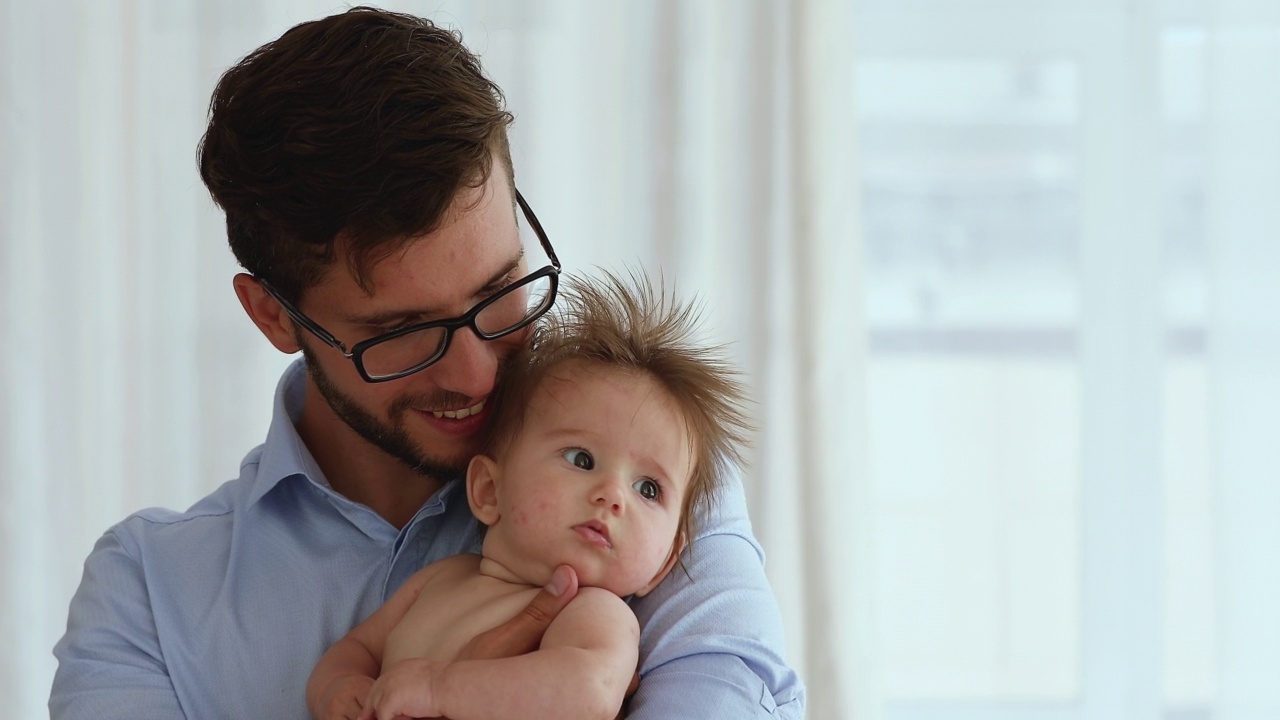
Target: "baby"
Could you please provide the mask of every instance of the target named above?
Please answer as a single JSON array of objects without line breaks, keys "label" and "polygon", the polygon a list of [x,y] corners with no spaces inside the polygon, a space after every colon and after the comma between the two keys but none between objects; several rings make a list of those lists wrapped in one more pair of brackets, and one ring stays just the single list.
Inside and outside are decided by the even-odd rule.
[{"label": "baby", "polygon": [[[416,573],[376,612],[334,645],[315,667],[307,688],[307,705],[315,718],[447,717],[456,720],[527,717],[615,718],[637,666],[639,626],[624,597],[648,593],[670,572],[693,533],[694,518],[708,506],[729,464],[737,461],[748,430],[741,386],[717,348],[694,344],[695,312],[656,293],[641,277],[629,284],[610,274],[601,283],[568,280],[556,310],[536,331],[529,350],[514,361],[498,395],[486,452],[470,461],[466,479],[467,499],[474,514],[487,528],[480,555],[460,555],[434,563]],[[522,656],[490,660],[456,660],[465,644],[523,610],[561,564],[573,567],[582,589],[549,626],[538,649]]]}]

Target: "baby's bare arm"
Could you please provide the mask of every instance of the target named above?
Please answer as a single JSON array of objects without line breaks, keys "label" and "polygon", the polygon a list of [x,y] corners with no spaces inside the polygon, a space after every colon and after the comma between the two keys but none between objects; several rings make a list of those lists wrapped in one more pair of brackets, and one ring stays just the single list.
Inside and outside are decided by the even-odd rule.
[{"label": "baby's bare arm", "polygon": [[447,717],[456,720],[499,720],[512,717],[611,720],[617,715],[637,664],[639,628],[633,612],[619,597],[598,588],[583,588],[549,626],[537,651],[516,657],[488,660],[463,660],[445,663],[410,659],[385,668],[372,693],[365,717],[393,718],[399,715],[414,717]]},{"label": "baby's bare arm", "polygon": [[415,574],[377,611],[336,643],[324,654],[313,670],[306,687],[306,701],[309,712],[315,720],[354,720],[363,708],[363,703],[378,674],[387,637],[416,599],[433,572],[429,565]]}]

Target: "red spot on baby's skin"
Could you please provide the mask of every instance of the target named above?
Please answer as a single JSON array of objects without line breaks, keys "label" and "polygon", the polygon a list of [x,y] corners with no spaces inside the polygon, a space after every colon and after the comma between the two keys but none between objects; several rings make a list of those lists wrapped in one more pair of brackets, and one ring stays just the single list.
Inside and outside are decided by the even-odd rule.
[{"label": "red spot on baby's skin", "polygon": [[514,519],[514,525],[524,525],[528,524],[528,515],[524,511],[520,511]]}]

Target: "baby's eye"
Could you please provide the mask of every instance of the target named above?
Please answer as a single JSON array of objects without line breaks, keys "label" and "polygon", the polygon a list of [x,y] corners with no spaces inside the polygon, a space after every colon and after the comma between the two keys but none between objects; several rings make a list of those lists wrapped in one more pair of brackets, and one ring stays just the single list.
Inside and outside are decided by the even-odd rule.
[{"label": "baby's eye", "polygon": [[634,482],[632,487],[643,497],[648,500],[654,500],[658,498],[661,492],[660,486],[654,480],[647,478],[643,478]]},{"label": "baby's eye", "polygon": [[590,470],[594,468],[594,460],[591,454],[587,451],[580,448],[572,448],[563,452],[562,455],[569,463],[580,469],[586,470]]}]

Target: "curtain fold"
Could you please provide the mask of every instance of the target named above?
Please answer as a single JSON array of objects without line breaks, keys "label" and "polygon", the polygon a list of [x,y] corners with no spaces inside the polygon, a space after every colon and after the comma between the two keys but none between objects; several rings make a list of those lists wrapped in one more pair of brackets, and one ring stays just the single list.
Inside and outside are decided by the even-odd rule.
[{"label": "curtain fold", "polygon": [[1080,304],[1078,361],[1081,398],[1081,433],[1082,621],[1081,712],[1084,717],[1124,717],[1133,720],[1158,720],[1163,714],[1161,658],[1164,486],[1160,468],[1166,330],[1162,298],[1163,276],[1149,269],[1161,266],[1160,199],[1161,118],[1159,32],[1153,1],[1143,0],[1115,13],[1104,28],[1095,31],[1093,47],[1078,56],[1081,69],[1081,187],[1079,257]]},{"label": "curtain fold", "polygon": [[1280,113],[1280,9],[1264,0],[1226,0],[1215,8],[1208,54],[1209,107],[1206,125],[1209,156],[1206,229],[1212,251],[1208,373],[1211,390],[1210,425],[1215,452],[1212,467],[1217,610],[1214,620],[1219,630],[1216,682],[1221,719],[1234,720],[1280,716],[1280,635],[1280,487],[1273,458],[1280,427],[1280,321],[1275,313],[1280,301],[1280,203],[1280,135],[1275,126]]},{"label": "curtain fold", "polygon": [[798,496],[800,534],[787,542],[798,545],[802,570],[804,671],[812,689],[809,716],[813,718],[877,718],[872,643],[874,616],[869,582],[872,554],[866,432],[866,342],[853,93],[852,11],[848,4],[803,0],[794,4],[790,20],[791,124],[789,128],[791,231],[774,252],[792,254],[795,270],[781,291],[794,295],[796,342],[786,350],[795,366],[797,424],[793,438],[800,461],[792,478],[777,477],[782,489]]}]

